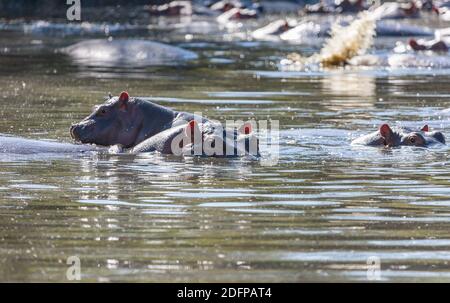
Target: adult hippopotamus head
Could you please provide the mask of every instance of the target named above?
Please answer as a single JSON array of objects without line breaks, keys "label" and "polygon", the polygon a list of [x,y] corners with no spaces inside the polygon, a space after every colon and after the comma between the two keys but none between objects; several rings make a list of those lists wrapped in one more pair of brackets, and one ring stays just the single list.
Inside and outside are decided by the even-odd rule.
[{"label": "adult hippopotamus head", "polygon": [[178,113],[169,109],[139,98],[131,98],[127,92],[122,92],[119,97],[111,97],[103,104],[95,107],[92,113],[80,122],[72,125],[70,131],[72,138],[82,143],[87,143],[108,146],[119,144],[125,147],[132,147],[150,137],[172,126],[173,121]]},{"label": "adult hippopotamus head", "polygon": [[403,127],[391,128],[387,123],[380,126],[378,131],[361,137],[356,139],[352,142],[352,145],[381,146],[389,147],[406,146],[428,147],[428,146],[436,144],[445,144],[445,138],[442,132],[435,131],[430,131],[428,125],[423,126],[421,129],[415,130],[409,128]]}]

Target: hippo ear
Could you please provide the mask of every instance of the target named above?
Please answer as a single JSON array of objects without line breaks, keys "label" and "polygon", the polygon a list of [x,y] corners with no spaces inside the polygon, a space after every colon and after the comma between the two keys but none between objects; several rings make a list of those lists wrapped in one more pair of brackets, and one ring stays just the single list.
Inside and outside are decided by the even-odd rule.
[{"label": "hippo ear", "polygon": [[190,140],[190,142],[194,142],[195,139],[200,137],[201,131],[198,124],[195,120],[191,120],[187,125],[185,128],[185,134]]},{"label": "hippo ear", "polygon": [[383,124],[382,126],[381,124],[379,131],[381,135],[384,139],[384,145],[387,146],[394,146],[395,144],[394,135],[392,130],[389,126],[388,124]]},{"label": "hippo ear", "polygon": [[437,140],[443,144],[447,143],[446,142],[444,135],[440,132],[434,132],[432,136]]},{"label": "hippo ear", "polygon": [[239,133],[242,134],[243,134],[247,135],[252,133],[253,131],[253,126],[251,122],[245,122],[239,129]]},{"label": "hippo ear", "polygon": [[429,127],[430,126],[426,125],[422,127],[421,130],[421,131],[425,132],[429,132]]},{"label": "hippo ear", "polygon": [[385,124],[381,125],[379,130],[382,137],[386,138],[386,139],[390,137],[391,137],[392,133],[393,133],[392,130],[388,124]]},{"label": "hippo ear", "polygon": [[120,109],[126,111],[127,107],[127,104],[129,100],[129,96],[128,92],[124,91],[120,94],[119,99],[119,105]]}]

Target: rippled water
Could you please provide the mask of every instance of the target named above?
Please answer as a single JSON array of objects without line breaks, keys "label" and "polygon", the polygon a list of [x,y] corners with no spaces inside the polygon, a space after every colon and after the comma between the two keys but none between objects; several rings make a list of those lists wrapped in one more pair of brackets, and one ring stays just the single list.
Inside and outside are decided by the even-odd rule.
[{"label": "rippled water", "polygon": [[378,257],[381,263],[381,279],[389,281],[450,281],[450,177],[448,148],[384,150],[349,146],[353,138],[374,130],[382,122],[412,126],[427,124],[449,136],[450,116],[450,73],[445,70],[389,70],[306,72],[279,72],[276,63],[291,50],[313,51],[312,46],[296,46],[273,42],[268,43],[233,41],[220,42],[214,35],[183,41],[185,27],[167,37],[163,30],[133,35],[167,41],[194,51],[201,56],[197,61],[171,66],[130,68],[126,66],[108,67],[79,65],[62,54],[55,54],[53,49],[80,40],[78,36],[62,37],[7,30],[0,32],[0,41],[4,48],[0,57],[0,133],[26,137],[70,142],[68,126],[89,113],[92,106],[101,102],[108,92],[116,94],[125,89],[135,96],[151,97],[156,102],[183,111],[201,111],[206,116],[223,121],[230,119],[275,119],[281,122],[279,163],[270,167],[249,159],[186,159],[162,155],[112,156],[98,154],[74,155],[0,155],[0,281],[66,281],[67,257],[74,256],[81,258],[82,281],[268,281],[367,281],[367,258]]}]

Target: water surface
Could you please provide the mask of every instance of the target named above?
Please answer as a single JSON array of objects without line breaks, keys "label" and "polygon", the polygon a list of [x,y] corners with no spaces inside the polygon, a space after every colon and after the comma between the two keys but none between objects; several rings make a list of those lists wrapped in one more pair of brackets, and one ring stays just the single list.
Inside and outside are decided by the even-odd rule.
[{"label": "water surface", "polygon": [[[184,47],[197,53],[199,60],[168,66],[131,67],[122,65],[111,67],[82,65],[53,50],[84,38],[77,32],[69,34],[30,32],[9,28],[0,32],[0,133],[26,137],[70,142],[68,126],[83,117],[110,92],[117,94],[126,89],[131,95],[151,98],[160,104],[182,111],[198,112],[220,121],[252,118],[280,120],[280,161],[272,167],[250,159],[195,159],[156,155],[122,156],[96,154],[76,155],[0,155],[0,281],[66,281],[67,257],[74,256],[81,258],[82,281],[217,282],[367,281],[367,258],[378,257],[381,263],[381,279],[387,281],[450,281],[450,161],[448,148],[384,150],[349,146],[353,138],[374,130],[383,122],[418,127],[426,123],[450,136],[449,72],[445,70],[389,70],[306,72],[282,72],[277,69],[278,60],[293,50],[311,53],[317,46],[235,40],[223,41],[223,32],[213,26],[205,35],[200,21],[171,32],[151,28],[132,31],[131,37],[157,40]],[[185,38],[186,32],[195,34]]]}]

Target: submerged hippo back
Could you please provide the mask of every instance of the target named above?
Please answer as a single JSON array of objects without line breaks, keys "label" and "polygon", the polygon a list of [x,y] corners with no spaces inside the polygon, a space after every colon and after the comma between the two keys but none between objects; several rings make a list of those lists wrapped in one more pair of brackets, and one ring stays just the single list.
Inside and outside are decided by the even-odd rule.
[{"label": "submerged hippo back", "polygon": [[126,65],[144,66],[147,65],[172,65],[178,62],[188,60],[192,60],[197,58],[196,54],[190,51],[177,47],[161,43],[149,41],[133,39],[115,39],[111,41],[104,39],[93,39],[80,42],[65,48],[61,50],[82,64],[97,64],[115,66],[127,64]]},{"label": "submerged hippo back", "polygon": [[40,140],[29,139],[23,138],[0,135],[0,153],[9,154],[34,154],[43,153],[47,154],[54,153],[62,154],[67,153],[78,153],[95,150],[99,150],[100,149],[93,146],[64,143]]},{"label": "submerged hippo back", "polygon": [[180,125],[175,127],[174,127],[161,132],[151,137],[132,148],[129,152],[134,154],[146,152],[152,152],[156,151],[165,154],[173,154],[171,146],[174,138],[180,135],[185,130],[185,125]]}]

